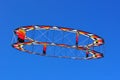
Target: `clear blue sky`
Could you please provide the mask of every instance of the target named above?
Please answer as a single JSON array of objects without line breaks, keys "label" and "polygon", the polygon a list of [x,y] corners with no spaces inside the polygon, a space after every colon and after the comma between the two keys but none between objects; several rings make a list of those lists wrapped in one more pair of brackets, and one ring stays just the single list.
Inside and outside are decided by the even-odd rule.
[{"label": "clear blue sky", "polygon": [[[119,0],[0,0],[0,35],[1,33],[0,46],[1,51],[0,54],[0,80],[120,80],[120,57],[119,59],[120,54],[119,50],[120,50],[119,44],[120,38],[120,4]],[[105,57],[101,59],[88,61],[86,60],[80,61],[76,60],[62,59],[43,57],[38,56],[34,55],[30,55],[23,52],[18,51],[15,49],[11,47],[11,41],[12,35],[13,37],[12,31],[16,28],[23,25],[53,25],[69,27],[75,28],[90,32],[95,33],[101,36],[105,39],[105,54],[104,52]]]}]

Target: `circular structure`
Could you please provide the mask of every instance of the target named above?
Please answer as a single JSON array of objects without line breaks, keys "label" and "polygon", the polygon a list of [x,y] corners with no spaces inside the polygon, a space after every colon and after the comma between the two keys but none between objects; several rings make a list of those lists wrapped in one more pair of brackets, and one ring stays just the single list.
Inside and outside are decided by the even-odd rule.
[{"label": "circular structure", "polygon": [[[38,55],[51,57],[64,58],[76,59],[78,60],[87,59],[102,58],[103,56],[103,54],[95,50],[94,51],[94,47],[100,46],[104,44],[104,40],[100,37],[94,34],[80,30],[73,29],[71,28],[67,28],[55,26],[36,25],[37,26],[23,26],[19,28],[18,28],[14,31],[15,33],[18,37],[18,42],[13,44],[12,46],[17,49],[21,51],[26,52],[31,54],[35,54]],[[63,40],[59,41],[60,42],[55,42],[54,38],[53,41],[49,41],[43,40],[42,42],[42,36],[40,39],[40,41],[28,36],[27,34],[29,34],[28,32],[32,31],[48,31],[50,32],[48,33],[50,34],[46,34],[51,36],[50,38],[54,37],[55,35],[57,36],[56,40],[57,40],[62,37],[58,35],[58,32],[68,33],[72,33],[72,34],[74,38],[73,38],[70,36],[68,40],[67,39],[65,44],[63,41],[65,39],[66,39],[66,38],[63,33],[63,39]],[[48,47],[58,47],[60,48],[58,49],[62,51],[61,47],[62,48],[67,49],[66,52],[64,50],[65,54],[68,50],[73,49],[78,51],[82,51],[85,52],[85,56],[80,57],[82,56],[72,55],[76,52],[73,52],[71,56],[69,53],[65,55],[61,55],[49,54],[49,52],[54,52],[54,51],[52,51],[57,49],[51,48],[53,49],[50,51],[46,51],[50,48]],[[91,43],[83,45],[78,44],[80,43],[80,37],[81,35],[86,37],[92,40]],[[39,46],[39,45],[43,47],[41,49],[39,48],[42,52],[38,52],[31,50],[26,49],[25,46]],[[67,44],[67,43],[70,39],[72,44]],[[51,31],[56,31],[56,33],[52,34],[49,33],[52,33]],[[39,35],[40,37],[41,35],[45,36],[45,34],[41,34],[44,32],[42,32]],[[34,32],[33,32],[34,34],[36,33]],[[33,35],[34,37],[36,36],[34,35]],[[56,51],[56,53],[57,52],[59,51]],[[46,37],[47,39],[47,36]]]}]

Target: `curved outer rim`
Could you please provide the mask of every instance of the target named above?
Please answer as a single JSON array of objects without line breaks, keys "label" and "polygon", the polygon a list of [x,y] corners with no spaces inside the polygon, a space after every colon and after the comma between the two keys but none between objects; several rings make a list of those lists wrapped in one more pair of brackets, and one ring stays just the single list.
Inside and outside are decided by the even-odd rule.
[{"label": "curved outer rim", "polygon": [[[73,48],[75,49],[82,50],[86,51],[89,50],[89,49],[90,47],[99,46],[104,44],[104,40],[100,37],[94,34],[80,30],[73,29],[71,28],[67,28],[55,26],[51,26],[39,25],[41,26],[37,25],[35,26],[31,25],[33,26],[23,26],[19,28],[18,28],[14,31],[15,33],[18,29],[22,29],[26,31],[26,32],[32,30],[44,30],[42,29],[47,30],[56,30],[69,32],[74,33],[78,33],[79,35],[83,35],[92,39],[93,41],[94,42],[85,46],[87,47],[81,46],[78,45],[78,46],[73,45],[73,46],[65,44],[61,44],[46,42],[39,42],[32,39],[28,37],[26,37],[27,41],[28,39],[29,41],[30,42],[18,43],[13,44],[13,47],[21,51],[30,53],[31,54],[39,54],[39,53],[28,51],[30,50],[26,50],[22,47],[25,45],[32,45],[30,44],[39,45],[44,45],[44,44],[53,46],[57,46],[69,48]],[[89,53],[93,55],[93,56],[86,58],[80,58],[78,57],[74,58],[76,57],[62,56],[51,56],[54,57],[69,58],[76,59],[87,59],[100,58],[104,56],[100,55],[102,54],[98,52],[93,50],[92,51],[91,49]]]}]

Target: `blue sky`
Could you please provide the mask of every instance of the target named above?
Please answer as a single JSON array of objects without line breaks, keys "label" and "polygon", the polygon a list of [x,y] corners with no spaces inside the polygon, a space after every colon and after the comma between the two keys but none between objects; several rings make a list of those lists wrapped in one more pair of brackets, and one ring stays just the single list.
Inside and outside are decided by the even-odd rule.
[{"label": "blue sky", "polygon": [[[119,56],[120,56],[119,52],[120,30],[120,19],[120,1],[118,0],[0,0],[0,32],[1,36],[0,43],[1,44],[0,48],[1,50],[0,55],[0,80],[114,80],[118,80],[120,79],[119,75],[120,70],[120,66],[119,62],[120,60]],[[13,35],[12,31],[16,28],[17,28],[24,25],[53,25],[69,27],[79,29],[90,32],[95,33],[99,35],[105,39],[105,54],[104,52],[105,57],[101,59],[95,60],[86,60],[80,61],[76,60],[62,59],[43,57],[38,56],[34,55],[30,55],[23,52],[18,51],[15,49],[11,47],[11,39]]]}]

